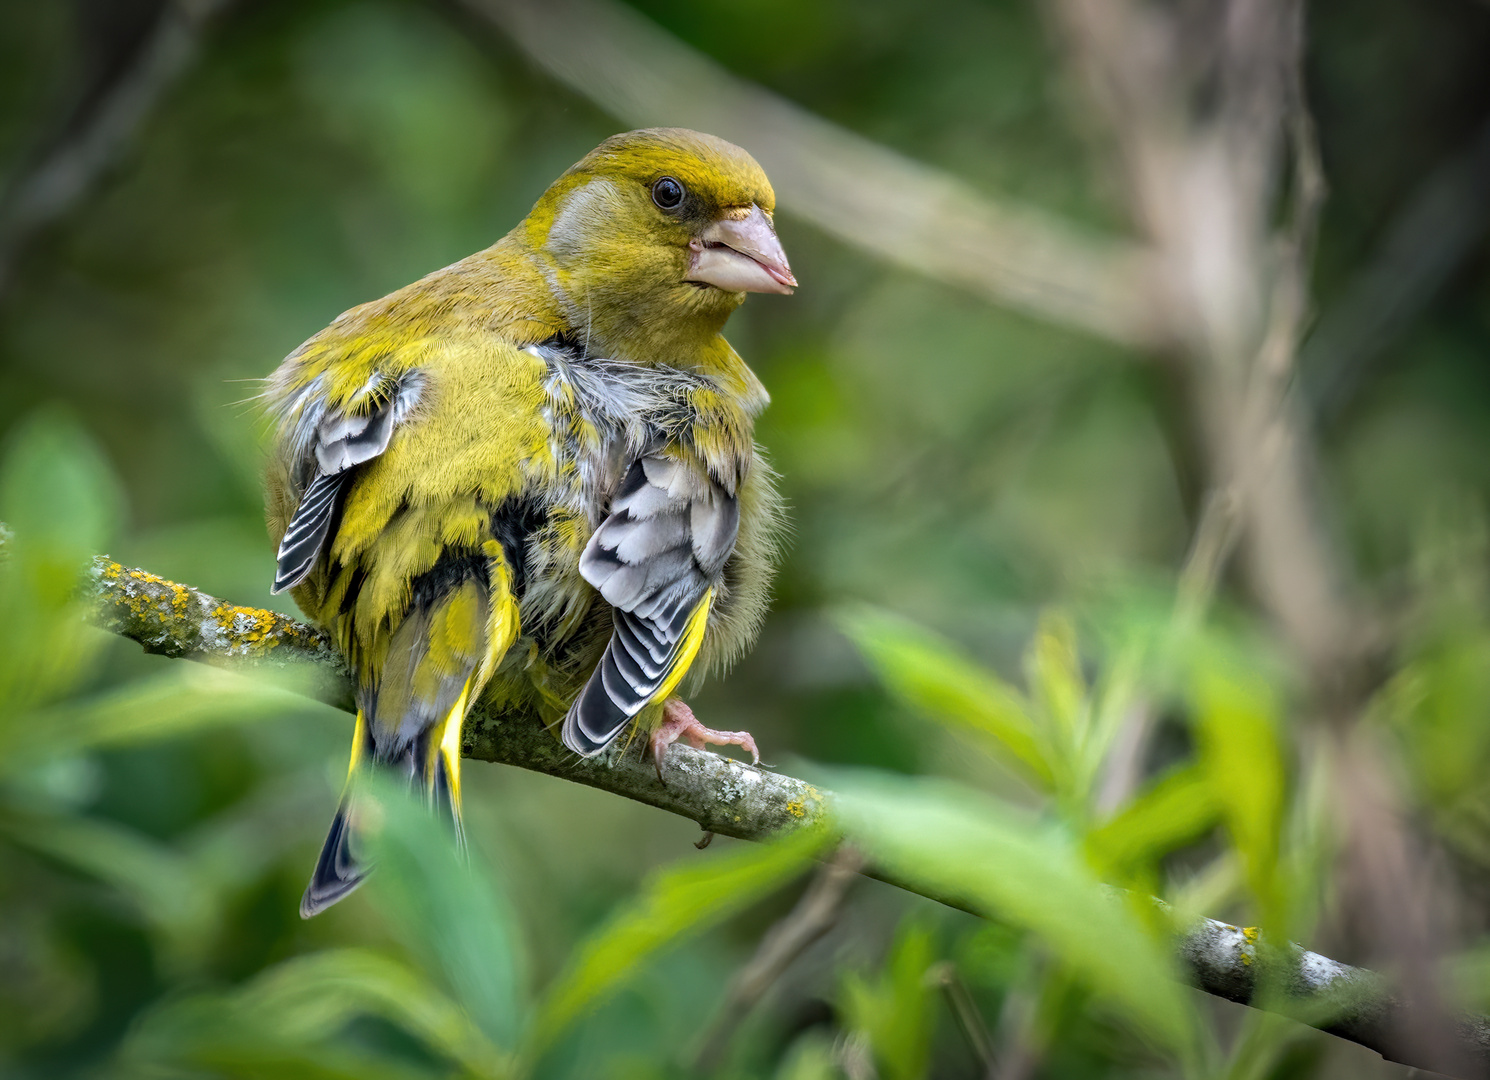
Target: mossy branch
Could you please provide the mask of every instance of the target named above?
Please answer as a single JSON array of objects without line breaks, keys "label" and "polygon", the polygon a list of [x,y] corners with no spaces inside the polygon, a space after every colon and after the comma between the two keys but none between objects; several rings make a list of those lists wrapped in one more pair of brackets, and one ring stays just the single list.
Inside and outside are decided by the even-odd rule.
[{"label": "mossy branch", "polygon": [[[707,831],[756,841],[786,828],[823,821],[826,808],[825,796],[810,784],[680,744],[669,749],[665,784],[659,782],[654,766],[634,751],[612,758],[582,759],[565,749],[550,733],[535,725],[495,715],[478,704],[465,725],[464,752],[470,758],[513,765],[595,787],[690,818]],[[271,611],[237,606],[191,588],[100,556],[93,561],[85,588],[92,621],[100,627],[139,642],[147,652],[248,672],[308,673],[314,676],[311,691],[318,699],[350,711],[353,689],[345,662],[322,631]]]},{"label": "mossy branch", "polygon": [[[670,747],[664,784],[637,750],[610,759],[579,760],[540,726],[496,716],[478,705],[466,727],[464,751],[468,758],[517,766],[594,787],[695,820],[705,831],[759,841],[787,829],[827,822],[833,795],[804,781],[683,745]],[[94,560],[84,588],[92,623],[138,642],[149,652],[246,672],[312,671],[318,675],[311,692],[321,700],[350,710],[351,686],[347,667],[323,632],[277,613],[234,605],[194,589],[100,556]],[[1178,954],[1195,987],[1215,996],[1287,1015],[1390,1056],[1389,1033],[1410,1022],[1411,1007],[1393,998],[1381,976],[1293,946],[1272,951],[1260,946],[1256,931],[1204,918],[1178,942]],[[1490,1017],[1461,1016],[1459,1060],[1470,1059],[1479,1076],[1490,1066]],[[928,895],[887,875],[872,874],[893,885]],[[956,898],[931,896],[935,901],[966,909]]]}]

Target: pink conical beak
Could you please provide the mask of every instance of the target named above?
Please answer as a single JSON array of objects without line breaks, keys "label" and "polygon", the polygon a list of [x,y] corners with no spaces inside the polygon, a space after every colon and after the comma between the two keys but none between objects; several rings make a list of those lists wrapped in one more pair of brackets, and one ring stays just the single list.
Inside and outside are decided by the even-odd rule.
[{"label": "pink conical beak", "polygon": [[691,257],[686,281],[711,285],[728,292],[751,292],[791,294],[797,284],[779,240],[770,221],[760,207],[753,205],[748,214],[738,219],[726,217],[712,223],[690,243]]}]

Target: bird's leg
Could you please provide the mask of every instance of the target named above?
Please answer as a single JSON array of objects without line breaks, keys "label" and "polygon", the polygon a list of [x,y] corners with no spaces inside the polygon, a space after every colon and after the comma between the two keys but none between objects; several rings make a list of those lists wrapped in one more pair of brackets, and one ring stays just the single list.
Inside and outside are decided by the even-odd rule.
[{"label": "bird's leg", "polygon": [[758,765],[760,757],[755,741],[748,732],[733,732],[710,729],[699,722],[688,705],[679,698],[668,698],[663,707],[663,721],[649,739],[660,782],[662,778],[662,765],[667,747],[680,738],[696,749],[703,749],[708,745],[736,745],[748,750],[752,756],[752,763]]}]

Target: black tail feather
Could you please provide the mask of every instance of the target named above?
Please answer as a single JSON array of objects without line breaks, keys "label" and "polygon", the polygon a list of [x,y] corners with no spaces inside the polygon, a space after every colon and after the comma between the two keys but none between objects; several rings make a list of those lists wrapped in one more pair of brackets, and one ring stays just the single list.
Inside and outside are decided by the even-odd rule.
[{"label": "black tail feather", "polygon": [[300,907],[301,918],[309,919],[339,901],[358,887],[367,876],[367,869],[358,862],[352,851],[354,831],[350,818],[350,799],[344,798],[333,820],[309,884],[303,896]]}]

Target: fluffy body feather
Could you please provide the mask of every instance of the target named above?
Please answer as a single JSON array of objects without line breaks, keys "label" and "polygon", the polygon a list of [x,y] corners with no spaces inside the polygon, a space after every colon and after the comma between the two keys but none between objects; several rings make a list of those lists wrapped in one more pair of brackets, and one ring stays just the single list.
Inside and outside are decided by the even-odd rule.
[{"label": "fluffy body feather", "polygon": [[[767,253],[722,275],[704,259],[737,255],[702,237],[757,235],[775,205],[768,181],[747,153],[710,137],[667,128],[611,138],[557,180],[518,227],[492,247],[342,316],[290,355],[268,382],[279,437],[268,480],[268,516],[280,554],[276,584],[331,633],[357,673],[358,719],[352,773],[369,760],[400,769],[459,813],[460,729],[468,706],[483,695],[502,711],[550,724],[578,753],[597,753],[638,718],[650,725],[682,678],[726,665],[752,642],[765,612],[781,506],[752,435],[767,392],[719,332],[745,294],[732,286],[764,268],[790,282]],[[301,910],[312,915],[354,888],[364,874],[353,854],[355,807],[349,785]],[[663,177],[680,185],[686,199],[667,209]]]}]

